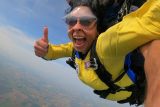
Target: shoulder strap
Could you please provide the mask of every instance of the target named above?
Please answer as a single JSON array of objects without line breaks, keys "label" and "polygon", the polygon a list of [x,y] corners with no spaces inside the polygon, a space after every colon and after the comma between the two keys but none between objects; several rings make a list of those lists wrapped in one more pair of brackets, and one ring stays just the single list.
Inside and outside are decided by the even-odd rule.
[{"label": "shoulder strap", "polygon": [[75,54],[76,52],[73,48],[72,55],[70,58],[69,57],[67,61],[66,59],[66,63],[72,67],[74,69],[76,69],[75,62]]},{"label": "shoulder strap", "polygon": [[[95,58],[96,59],[96,63],[98,64],[97,70],[96,68],[95,71],[98,76],[101,80],[102,81],[109,87],[109,93],[113,93],[113,94],[117,92],[117,91],[121,89],[122,88],[117,85],[113,83],[115,83],[115,81],[113,81],[112,76],[105,68],[103,64],[102,65],[98,57],[96,51],[96,47],[95,49],[96,45],[96,42],[94,42],[93,46],[92,44],[90,59],[91,60]],[[121,75],[118,77],[120,80],[120,76],[121,76],[122,79],[123,75],[122,77]]]}]

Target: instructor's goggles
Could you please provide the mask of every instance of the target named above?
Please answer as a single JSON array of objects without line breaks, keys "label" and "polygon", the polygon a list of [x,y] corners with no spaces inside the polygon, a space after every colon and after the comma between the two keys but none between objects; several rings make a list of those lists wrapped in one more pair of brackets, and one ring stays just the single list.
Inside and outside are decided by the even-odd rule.
[{"label": "instructor's goggles", "polygon": [[71,16],[67,16],[66,18],[65,16],[65,21],[67,25],[71,26],[71,27],[76,25],[78,21],[79,23],[80,24],[85,27],[89,27],[90,26],[97,21],[97,18],[92,16],[83,16],[79,17]]}]

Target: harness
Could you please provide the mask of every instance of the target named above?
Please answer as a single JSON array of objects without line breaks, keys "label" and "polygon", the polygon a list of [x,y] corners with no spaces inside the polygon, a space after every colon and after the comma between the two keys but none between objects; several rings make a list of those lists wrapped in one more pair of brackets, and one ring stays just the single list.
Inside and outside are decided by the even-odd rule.
[{"label": "harness", "polygon": [[[109,87],[107,90],[95,90],[93,91],[94,93],[99,95],[100,97],[105,99],[109,94],[115,94],[120,91],[127,91],[132,92],[131,96],[123,100],[117,101],[119,103],[128,103],[131,105],[135,104],[136,106],[143,104],[145,98],[146,80],[144,69],[144,58],[142,54],[140,52],[138,48],[131,52],[126,55],[125,59],[124,68],[124,72],[119,75],[115,80],[112,79],[112,75],[106,70],[104,66],[100,61],[95,50],[96,43],[95,41],[93,45],[92,45],[90,57],[90,67],[92,67],[98,76],[101,80],[103,82]],[[115,23],[118,23],[115,21],[121,21],[123,16],[129,13],[129,12],[131,5],[133,2],[132,0],[124,0],[123,4],[122,4],[120,9],[117,15],[117,19],[115,20],[114,18]],[[117,82],[121,80],[125,74],[127,74],[133,82],[134,84],[131,85],[126,87],[121,87],[115,84]],[[67,60],[66,63],[69,64],[72,68],[76,69],[75,60],[75,56],[77,52],[73,48],[72,57]],[[134,3],[136,3],[135,0]]]},{"label": "harness", "polygon": [[[137,105],[137,106],[142,104],[144,101],[146,85],[146,79],[144,71],[144,58],[142,54],[140,53],[138,49],[135,50],[126,55],[124,67],[125,71],[114,80],[112,79],[112,75],[106,70],[103,64],[102,65],[95,51],[95,44],[94,44],[91,49],[90,60],[90,67],[93,68],[96,73],[101,80],[102,81],[109,87],[107,90],[95,90],[93,91],[94,93],[99,95],[100,97],[105,99],[110,93],[112,94],[116,94],[116,92],[123,91],[128,91],[132,92],[132,95],[126,99],[118,101],[117,102],[122,104],[125,103],[130,103],[130,105],[134,105],[133,104]],[[125,87],[121,87],[115,84],[117,82],[121,80],[126,73],[134,83],[135,84]],[[70,65],[72,68],[76,69],[75,60],[75,55],[77,51],[74,50],[72,54],[72,57],[67,60],[66,63]]]}]

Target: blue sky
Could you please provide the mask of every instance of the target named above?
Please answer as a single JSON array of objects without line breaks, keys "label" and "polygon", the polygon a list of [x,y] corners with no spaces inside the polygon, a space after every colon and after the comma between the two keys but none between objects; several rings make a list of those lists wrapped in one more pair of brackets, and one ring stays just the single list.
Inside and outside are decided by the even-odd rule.
[{"label": "blue sky", "polygon": [[[56,81],[59,77],[60,78],[64,79],[64,81],[68,81],[68,83],[70,87],[74,86],[77,90],[83,90],[87,92],[92,94],[92,90],[85,86],[81,84],[78,79],[75,71],[67,65],[66,66],[65,61],[67,59],[62,59],[54,61],[49,61],[49,62],[42,60],[44,59],[39,58],[34,55],[33,45],[35,40],[41,37],[43,33],[43,28],[44,26],[48,26],[49,30],[49,40],[50,42],[55,44],[64,43],[69,41],[66,30],[67,30],[66,25],[62,19],[62,18],[65,14],[64,12],[68,5],[67,5],[65,0],[0,0],[0,56],[9,58],[15,61],[15,65],[19,66],[19,64],[23,65],[29,68],[33,68],[41,72],[47,72],[49,77],[50,76],[54,75]],[[129,105],[120,105],[113,103],[107,103],[110,105],[116,107],[126,107]],[[2,59],[1,62],[2,64]]]},{"label": "blue sky", "polygon": [[48,26],[49,30],[49,36],[50,42],[56,43],[67,42],[68,40],[67,36],[66,35],[66,26],[62,18],[65,14],[65,12],[64,12],[68,5],[67,4],[65,0],[58,0],[58,2],[55,0],[1,0],[0,3],[0,25],[11,25],[16,28],[21,30],[29,36],[33,38],[39,38],[42,34],[43,33],[42,31],[44,26]]},{"label": "blue sky", "polygon": [[[14,65],[15,64],[18,65],[20,64],[28,67],[29,68],[33,68],[39,71],[48,72],[48,75],[49,74],[54,71],[60,71],[55,74],[65,76],[62,72],[65,71],[60,69],[61,68],[65,68],[66,71],[72,71],[72,69],[68,67],[65,63],[65,59],[60,59],[56,61],[46,61],[40,58],[35,56],[33,47],[35,40],[39,39],[42,36],[43,32],[43,28],[44,26],[48,26],[49,30],[49,41],[52,43],[56,44],[63,43],[69,41],[66,31],[66,26],[62,18],[65,14],[64,12],[68,5],[67,4],[65,0],[52,1],[50,0],[1,0],[0,3],[0,56],[1,56],[9,58],[15,61]],[[72,81],[71,78],[70,81]],[[2,64],[2,59],[1,62]]]}]

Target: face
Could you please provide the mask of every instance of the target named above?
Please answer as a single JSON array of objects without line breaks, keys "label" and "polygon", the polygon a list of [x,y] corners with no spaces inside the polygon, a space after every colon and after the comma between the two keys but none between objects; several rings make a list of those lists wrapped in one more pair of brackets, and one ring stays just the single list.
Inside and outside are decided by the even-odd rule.
[{"label": "face", "polygon": [[72,40],[73,44],[73,45],[75,49],[76,50],[85,54],[90,48],[93,42],[97,37],[98,33],[97,28],[97,22],[96,24],[97,19],[90,9],[91,8],[89,8],[85,6],[81,6],[77,7],[70,13],[66,16],[66,22],[68,25],[68,34],[70,39]]}]

